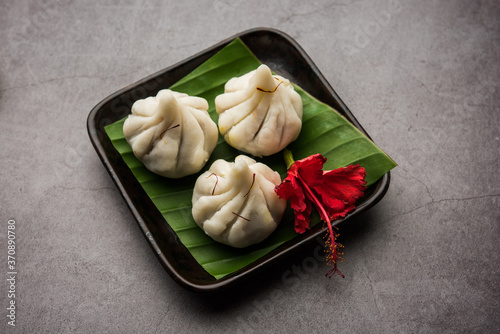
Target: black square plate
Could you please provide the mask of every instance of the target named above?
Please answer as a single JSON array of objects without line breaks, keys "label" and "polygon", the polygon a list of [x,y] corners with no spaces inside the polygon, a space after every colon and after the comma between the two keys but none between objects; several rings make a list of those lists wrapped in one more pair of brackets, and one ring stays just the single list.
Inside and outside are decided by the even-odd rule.
[{"label": "black square plate", "polygon": [[[91,110],[87,122],[87,126],[90,139],[99,157],[127,203],[138,224],[163,267],[180,285],[194,292],[214,292],[230,286],[245,278],[263,271],[268,266],[303,247],[308,243],[323,235],[326,230],[319,224],[302,234],[287,242],[245,267],[223,278],[216,279],[203,269],[181,242],[157,209],[116,150],[105,132],[104,127],[121,119],[128,115],[132,104],[138,99],[155,94],[161,89],[166,89],[185,76],[236,38],[240,38],[260,61],[298,85],[318,99],[334,108],[366,135],[367,134],[300,46],[291,37],[277,30],[264,28],[256,28],[235,35],[181,62],[149,76],[118,91],[106,98]],[[388,173],[369,187],[355,209],[346,219],[365,211],[377,203],[385,194],[390,184],[390,174]]]}]

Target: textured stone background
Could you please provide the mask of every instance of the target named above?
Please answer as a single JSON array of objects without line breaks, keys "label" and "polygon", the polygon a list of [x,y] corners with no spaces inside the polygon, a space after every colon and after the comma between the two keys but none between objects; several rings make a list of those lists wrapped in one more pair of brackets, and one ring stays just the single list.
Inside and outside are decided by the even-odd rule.
[{"label": "textured stone background", "polygon": [[[500,332],[499,207],[500,185],[499,151],[500,45],[500,5],[498,1],[411,1],[407,0],[276,1],[104,1],[45,0],[0,2],[0,260],[0,332],[27,333],[257,333],[398,332],[487,333]],[[324,279],[325,265],[303,267],[315,249],[313,245],[300,256],[264,274],[263,279],[228,296],[202,297],[189,293],[175,283],[161,267],[93,149],[86,133],[86,119],[92,107],[111,93],[154,72],[182,60],[240,31],[261,26],[277,28],[292,36],[303,47],[378,145],[399,163],[386,196],[375,208],[341,227],[341,241],[345,246],[345,262],[340,267],[346,278]],[[7,220],[16,220],[18,280],[16,285],[17,327],[7,326]],[[294,280],[282,281],[282,273],[300,269]]]}]

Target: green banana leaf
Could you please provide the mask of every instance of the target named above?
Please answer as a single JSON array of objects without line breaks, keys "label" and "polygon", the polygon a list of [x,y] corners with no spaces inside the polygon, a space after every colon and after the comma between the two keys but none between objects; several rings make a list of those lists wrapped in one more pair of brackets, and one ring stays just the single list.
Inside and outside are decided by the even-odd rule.
[{"label": "green banana leaf", "polygon": [[[199,174],[176,180],[164,178],[151,172],[134,156],[130,147],[125,139],[122,131],[124,119],[106,126],[105,130],[113,144],[155,205],[186,247],[205,270],[217,280],[242,268],[276,248],[285,242],[297,236],[293,228],[293,212],[288,209],[283,218],[283,222],[271,236],[259,244],[242,249],[237,249],[215,242],[200,229],[194,221],[191,214],[191,200],[194,184],[198,175],[207,169],[217,158],[232,161],[240,153],[225,143],[220,135],[218,144],[206,166]],[[371,185],[397,165],[369,139],[335,110],[314,98],[295,84],[295,89],[302,97],[304,109],[303,126],[298,139],[288,147],[298,160],[316,153],[321,153],[328,159],[324,169],[328,170],[352,164],[361,164],[367,170],[366,185]],[[209,102],[209,113],[216,124],[218,119],[214,103],[215,97],[224,92],[224,84],[233,77],[240,76],[258,67],[261,63],[240,39],[236,39],[169,89],[204,98]],[[259,160],[286,177],[286,167],[282,155],[280,153]],[[312,226],[320,221],[316,214]]]}]

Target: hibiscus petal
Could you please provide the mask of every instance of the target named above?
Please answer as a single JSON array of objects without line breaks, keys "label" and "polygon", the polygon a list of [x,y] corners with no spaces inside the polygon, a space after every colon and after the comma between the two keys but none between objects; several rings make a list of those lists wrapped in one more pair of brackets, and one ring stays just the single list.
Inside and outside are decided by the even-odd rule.
[{"label": "hibiscus petal", "polygon": [[320,154],[315,154],[301,160],[296,161],[292,166],[291,171],[294,167],[296,170],[295,175],[300,177],[304,181],[308,184],[313,184],[322,178],[323,173],[322,168],[327,159]]},{"label": "hibiscus petal", "polygon": [[320,182],[319,180],[311,187],[321,198],[326,210],[332,219],[336,219],[343,217],[354,209],[356,200],[363,196],[366,183],[364,179],[366,172],[363,167],[350,165],[346,167],[324,172]]},{"label": "hibiscus petal", "polygon": [[310,202],[306,197],[301,186],[298,184],[296,176],[290,175],[282,182],[282,184],[275,187],[275,191],[279,197],[290,201],[291,207],[294,211],[295,217],[295,231],[298,233],[304,233],[309,227],[311,211],[312,211],[312,206]]},{"label": "hibiscus petal", "polygon": [[[310,217],[312,209],[312,206],[309,201],[305,201],[306,207],[306,209],[302,211],[294,211],[295,215],[295,219],[294,226],[296,232],[300,234],[304,233],[308,228],[309,230],[309,226],[311,219]],[[293,203],[292,206],[293,208]]]}]

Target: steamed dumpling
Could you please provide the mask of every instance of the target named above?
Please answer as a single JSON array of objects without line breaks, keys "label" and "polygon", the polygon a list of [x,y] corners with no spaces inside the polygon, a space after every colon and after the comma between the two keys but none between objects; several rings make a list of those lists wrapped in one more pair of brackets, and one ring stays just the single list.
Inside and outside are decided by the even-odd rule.
[{"label": "steamed dumpling", "polygon": [[124,123],[123,130],[126,139],[132,148],[134,154],[148,169],[157,174],[171,178],[178,178],[199,172],[208,160],[217,143],[218,135],[217,126],[208,113],[208,104],[205,99],[165,89],[158,92],[156,96],[136,101],[133,105],[131,114]]},{"label": "steamed dumpling", "polygon": [[226,83],[224,94],[217,96],[215,100],[216,110],[219,115],[219,129],[227,143],[237,149],[255,156],[267,156],[279,152],[298,137],[302,124],[303,107],[301,97],[294,89],[289,80],[277,75],[273,75],[270,69],[265,65],[261,65],[257,69],[237,78],[233,78]]},{"label": "steamed dumpling", "polygon": [[270,169],[267,165],[260,163],[244,155],[236,156],[235,162],[231,163],[221,159],[215,161],[209,170],[200,175],[195,184],[192,200],[192,212],[194,220],[210,237],[219,242],[236,247],[243,247],[260,242],[270,235],[275,229],[280,221],[286,206],[286,201],[276,195],[274,188],[282,182],[278,173]]}]

